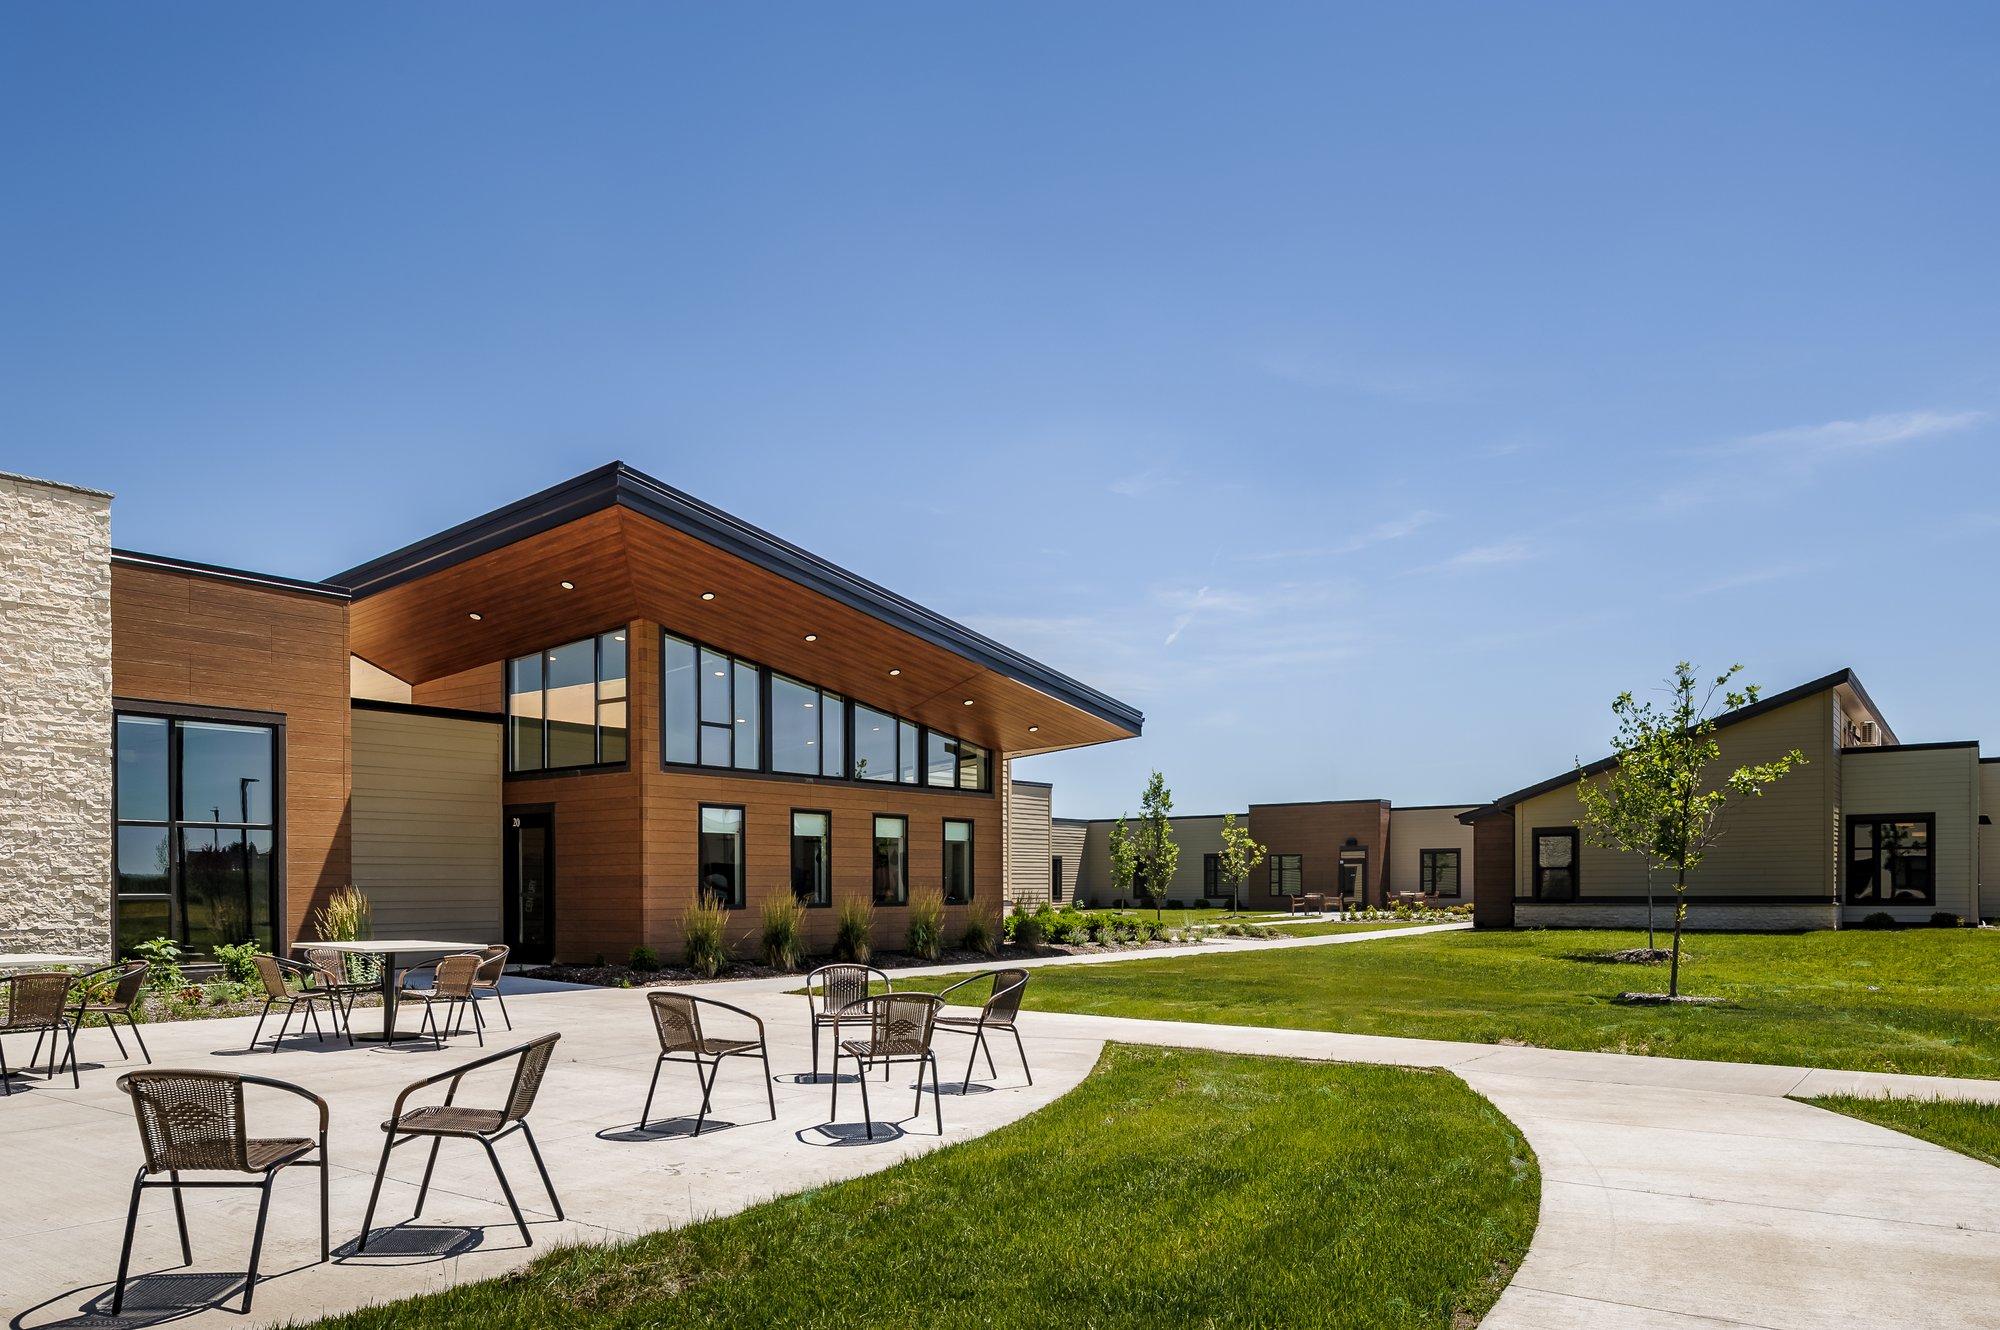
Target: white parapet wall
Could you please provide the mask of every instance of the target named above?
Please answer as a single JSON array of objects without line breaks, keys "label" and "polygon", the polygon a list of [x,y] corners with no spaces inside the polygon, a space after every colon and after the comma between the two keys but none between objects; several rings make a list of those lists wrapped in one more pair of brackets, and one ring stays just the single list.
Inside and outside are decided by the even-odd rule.
[{"label": "white parapet wall", "polygon": [[109,494],[0,472],[0,951],[52,951],[108,958],[110,939],[112,802],[112,651]]}]

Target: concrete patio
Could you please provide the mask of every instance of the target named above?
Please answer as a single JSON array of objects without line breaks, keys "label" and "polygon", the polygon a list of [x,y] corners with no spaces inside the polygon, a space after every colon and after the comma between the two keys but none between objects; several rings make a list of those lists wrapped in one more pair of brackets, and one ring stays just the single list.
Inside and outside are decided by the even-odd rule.
[{"label": "concrete patio", "polygon": [[[382,1139],[378,1126],[401,1086],[477,1056],[469,1035],[445,1049],[289,1040],[284,1052],[243,1052],[252,1023],[239,1019],[148,1027],[156,1065],[232,1069],[293,1080],[332,1104],[334,1262],[318,1266],[313,1171],[290,1173],[277,1190],[253,1317],[208,1305],[239,1294],[255,1211],[254,1192],[189,1194],[195,1264],[180,1270],[169,1201],[150,1193],[134,1250],[134,1280],[122,1317],[106,1316],[138,1143],[108,1034],[85,1031],[83,1089],[34,1080],[0,1103],[0,1169],[10,1202],[0,1214],[0,1306],[15,1325],[279,1324],[504,1273],[559,1242],[609,1241],[735,1211],[763,1199],[885,1167],[936,1146],[928,1092],[915,1119],[908,1073],[874,1084],[877,1140],[865,1141],[857,1086],[841,1086],[841,1122],[828,1123],[829,1085],[811,1083],[805,1006],[790,978],[705,986],[701,991],[762,1014],[771,1039],[779,1120],[768,1122],[760,1067],[747,1060],[724,1067],[709,1129],[688,1135],[699,1094],[688,1068],[668,1068],[648,1133],[635,1124],[656,1053],[642,991],[509,987],[517,1036],[491,1031],[487,1050],[551,1029],[564,1034],[533,1121],[569,1218],[555,1221],[519,1142],[500,1147],[537,1241],[524,1247],[478,1149],[447,1144],[424,1218],[408,1223],[422,1166],[417,1148],[397,1152],[367,1253],[352,1250]],[[1528,1257],[1484,1325],[1490,1330],[1702,1330],[1724,1326],[1798,1330],[1928,1330],[1939,1325],[2000,1328],[2000,1172],[1935,1146],[1786,1098],[1844,1091],[2000,1100],[2000,1084],[1267,1029],[1029,1013],[1022,1020],[1036,1081],[1027,1087],[1009,1048],[997,1050],[1000,1078],[958,1094],[967,1040],[945,1042],[945,1143],[991,1130],[1048,1104],[1085,1076],[1106,1040],[1450,1069],[1487,1097],[1528,1137],[1543,1170],[1543,1214]],[[253,1130],[276,1133],[310,1125],[283,1096],[252,1103]],[[1243,946],[1342,945],[1366,935],[1338,935]]]}]

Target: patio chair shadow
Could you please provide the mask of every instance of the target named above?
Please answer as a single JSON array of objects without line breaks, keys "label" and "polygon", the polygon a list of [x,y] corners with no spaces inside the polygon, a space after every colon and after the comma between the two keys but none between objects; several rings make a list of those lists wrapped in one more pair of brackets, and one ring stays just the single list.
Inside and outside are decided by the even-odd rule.
[{"label": "patio chair shadow", "polygon": [[774,1083],[804,1086],[822,1086],[834,1084],[836,1080],[843,1085],[855,1084],[859,1079],[857,1075],[850,1073],[841,1073],[837,1076],[831,1072],[812,1073],[808,1072],[772,1076]]},{"label": "patio chair shadow", "polygon": [[976,1081],[967,1084],[961,1081],[950,1081],[934,1086],[927,1084],[919,1088],[919,1093],[930,1093],[945,1097],[971,1097],[998,1092],[998,1087]]},{"label": "patio chair shadow", "polygon": [[419,1225],[409,1220],[404,1223],[370,1230],[367,1250],[356,1251],[357,1237],[334,1248],[333,1257],[336,1264],[372,1261],[376,1258],[400,1258],[405,1265],[450,1259],[483,1246],[485,1228],[457,1225]]},{"label": "patio chair shadow", "polygon": [[[50,1320],[31,1320],[37,1311],[54,1306],[85,1291],[79,1288],[22,1311],[8,1323],[12,1330],[82,1330],[86,1327],[131,1328],[159,1325],[221,1307],[225,1302],[240,1299],[245,1276],[239,1272],[189,1272],[135,1275],[128,1279],[123,1305],[118,1315],[111,1315],[112,1285],[97,1285],[73,1315]],[[273,1274],[261,1274],[259,1283],[275,1278]]]},{"label": "patio chair shadow", "polygon": [[795,1133],[795,1138],[805,1145],[832,1148],[881,1145],[893,1142],[908,1134],[897,1122],[874,1121],[874,1138],[870,1139],[867,1134],[868,1123],[856,1122],[826,1123],[802,1129]]},{"label": "patio chair shadow", "polygon": [[[611,1142],[646,1142],[693,1139],[697,1118],[689,1116],[671,1118],[655,1118],[643,1126],[628,1126],[604,1129],[594,1134],[599,1139]],[[709,1117],[702,1122],[703,1136],[719,1131],[733,1129],[744,1125],[730,1120]]]}]

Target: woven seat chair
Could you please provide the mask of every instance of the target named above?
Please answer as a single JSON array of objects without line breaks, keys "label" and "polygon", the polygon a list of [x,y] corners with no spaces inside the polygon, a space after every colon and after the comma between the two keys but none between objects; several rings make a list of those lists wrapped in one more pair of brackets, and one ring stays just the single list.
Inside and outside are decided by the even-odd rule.
[{"label": "woven seat chair", "polygon": [[937,1021],[939,1032],[971,1035],[974,1041],[962,1090],[968,1089],[977,1058],[984,1053],[992,1076],[997,1080],[997,1069],[992,1060],[986,1037],[987,1031],[1003,1031],[1013,1035],[1029,1086],[1033,1082],[1016,1021],[1030,972],[1025,969],[1013,968],[970,977],[940,991],[939,997],[946,997],[957,989],[991,979],[991,992],[977,1015],[939,1014]]},{"label": "woven seat chair", "polygon": [[[742,1008],[718,1001],[675,992],[655,991],[647,997],[661,1048],[638,1126],[645,1131],[661,1071],[668,1062],[687,1062],[695,1065],[703,1093],[693,1135],[700,1135],[710,1105],[713,1086],[725,1058],[756,1056],[762,1061],[772,1121],[777,1117],[763,1021]],[[755,1039],[708,1037],[703,1028],[702,1009],[706,1007],[732,1013],[756,1024]]]},{"label": "woven seat chair", "polygon": [[807,976],[805,995],[808,1002],[812,1025],[813,1081],[818,1081],[820,1030],[835,1025],[839,1011],[871,993],[871,984],[879,983],[885,991],[894,991],[888,976],[881,970],[855,963],[840,963],[817,968]]},{"label": "woven seat chair", "polygon": [[[113,1035],[122,1059],[128,1056],[116,1024],[116,1018],[122,1015],[133,1032],[145,1062],[152,1062],[135,1017],[136,1008],[143,999],[151,965],[142,961],[131,961],[100,968],[79,977],[76,986],[76,1005],[73,1015],[73,1024],[80,1025],[84,1016],[99,1015]],[[103,994],[94,1002],[90,996],[94,991]],[[102,987],[107,984],[110,992],[102,993]]]},{"label": "woven seat chair", "polygon": [[[455,1019],[462,1022],[465,1008],[470,1008],[479,1045],[483,1047],[483,1020],[474,997],[473,982],[480,963],[479,955],[468,953],[448,956],[434,962],[408,968],[399,973],[397,985],[399,1002],[421,1002],[425,1011],[417,1032],[420,1037],[427,1026],[438,1047],[442,1048],[447,1034],[453,1032]],[[429,988],[411,987],[411,976],[429,971],[432,982]],[[445,1007],[444,1020],[438,1020],[437,1008],[440,1003]]]},{"label": "woven seat chair", "polygon": [[[531,1246],[533,1241],[493,1145],[518,1130],[527,1144],[558,1221],[565,1216],[527,1120],[561,1034],[550,1033],[515,1047],[478,1058],[455,1069],[410,1084],[398,1096],[390,1118],[381,1125],[386,1138],[356,1251],[365,1250],[391,1151],[399,1145],[428,1136],[433,1142],[412,1218],[420,1218],[442,1141],[446,1136],[475,1140],[484,1148],[524,1241]],[[500,1108],[469,1108],[455,1102],[461,1081],[468,1073],[512,1059],[519,1059],[507,1097]],[[416,1091],[448,1082],[444,1103],[405,1109],[406,1102]]]},{"label": "woven seat chair", "polygon": [[[332,1017],[333,996],[318,989],[293,990],[287,986],[287,976],[310,978],[314,973],[309,966],[262,953],[251,958],[266,993],[265,1005],[248,1047],[255,1049],[268,1016],[274,1007],[283,1007],[283,1016],[280,1029],[274,1038],[271,1051],[278,1052],[294,1015],[302,1011],[309,1020],[319,1041],[323,1043],[326,1037],[316,1013],[321,1003],[328,1006]],[[303,1035],[306,1022],[302,1018],[300,1031]]]},{"label": "woven seat chair", "polygon": [[[873,1140],[872,1115],[868,1103],[867,1072],[879,1062],[886,1069],[896,1062],[918,1063],[917,1094],[913,1114],[920,1114],[923,1067],[930,1066],[938,1133],[942,1135],[941,1103],[936,1059],[931,1046],[942,998],[928,993],[879,994],[858,999],[836,1014],[834,1072],[830,1120],[837,1121],[840,1058],[854,1057],[859,1071],[867,1138]],[[866,1038],[843,1038],[843,1031],[866,1031]]]},{"label": "woven seat chair", "polygon": [[70,997],[77,980],[75,975],[58,972],[28,972],[0,978],[0,997],[5,997],[5,1015],[0,1017],[0,1086],[9,1097],[12,1092],[12,1076],[5,1059],[4,1035],[34,1032],[37,1037],[25,1071],[32,1071],[46,1038],[51,1046],[45,1079],[52,1080],[65,1060],[58,1056],[67,1037],[67,1057],[75,1089],[81,1086],[74,1055],[76,1019],[70,1009]]},{"label": "woven seat chair", "polygon": [[472,982],[472,991],[475,1002],[489,992],[499,1006],[507,1030],[512,1031],[511,1018],[506,1009],[501,984],[511,949],[506,945],[495,945],[478,952],[479,963]]},{"label": "woven seat chair", "polygon": [[329,995],[329,1008],[336,1019],[336,1027],[345,1034],[351,1046],[354,1042],[351,1027],[351,1014],[356,998],[380,990],[377,984],[355,981],[350,976],[349,953],[323,948],[308,948],[305,953],[306,961],[312,972],[314,988]]},{"label": "woven seat chair", "polygon": [[[126,1073],[116,1085],[132,1099],[145,1159],[135,1176],[110,1314],[115,1318],[122,1308],[142,1192],[149,1187],[172,1190],[184,1264],[193,1262],[182,1190],[188,1188],[260,1188],[261,1196],[245,1282],[242,1312],[251,1310],[273,1184],[282,1169],[296,1164],[320,1169],[321,1263],[330,1256],[327,1160],[328,1107],[323,1099],[293,1084],[268,1078],[217,1072],[163,1070]],[[245,1086],[267,1087],[303,1098],[318,1107],[317,1137],[262,1138],[249,1136],[245,1106]],[[250,1180],[185,1179],[184,1172],[218,1172],[251,1175]]]}]

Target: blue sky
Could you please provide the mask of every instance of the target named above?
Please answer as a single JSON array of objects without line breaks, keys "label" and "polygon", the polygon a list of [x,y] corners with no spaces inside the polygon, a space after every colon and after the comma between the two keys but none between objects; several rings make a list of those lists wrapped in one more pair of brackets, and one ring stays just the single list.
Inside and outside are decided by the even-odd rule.
[{"label": "blue sky", "polygon": [[1781,687],[1852,664],[1906,741],[2000,736],[1993,550],[2000,547],[1999,11],[1989,5],[1379,6],[430,5],[12,5],[0,10],[0,467],[113,488],[120,545],[319,577],[616,456],[1142,706],[1144,740],[1020,763],[1074,816],[1120,812],[1158,765],[1190,813],[1281,799],[1481,800],[1602,752],[1613,694],[1653,683],[1683,656]]}]

